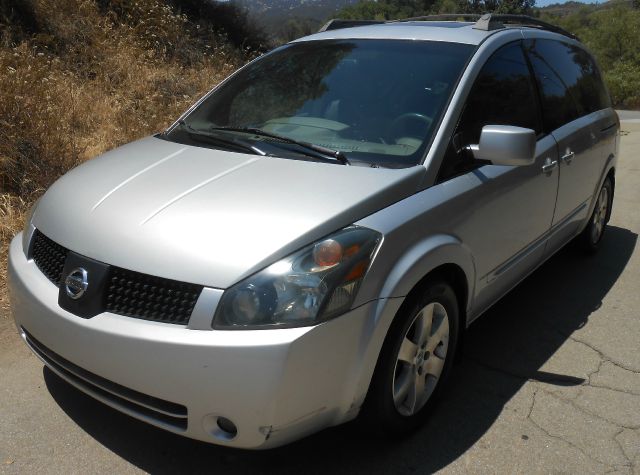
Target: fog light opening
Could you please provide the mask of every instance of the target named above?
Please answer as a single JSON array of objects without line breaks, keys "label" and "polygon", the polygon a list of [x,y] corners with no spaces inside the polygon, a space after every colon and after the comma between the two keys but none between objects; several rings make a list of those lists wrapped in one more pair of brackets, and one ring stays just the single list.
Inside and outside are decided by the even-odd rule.
[{"label": "fog light opening", "polygon": [[224,417],[218,417],[216,422],[217,430],[215,435],[221,438],[228,440],[235,438],[238,432],[237,427],[232,421]]}]

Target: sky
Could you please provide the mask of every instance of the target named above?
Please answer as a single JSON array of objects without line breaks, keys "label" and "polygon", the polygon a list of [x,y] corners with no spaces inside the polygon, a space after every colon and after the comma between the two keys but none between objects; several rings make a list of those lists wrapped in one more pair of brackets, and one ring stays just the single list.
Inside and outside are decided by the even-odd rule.
[{"label": "sky", "polygon": [[[539,7],[543,7],[552,4],[561,4],[566,2],[566,0],[536,0],[536,6]],[[581,3],[598,3],[598,1],[594,0],[577,0]],[[601,0],[599,3],[603,3]]]}]

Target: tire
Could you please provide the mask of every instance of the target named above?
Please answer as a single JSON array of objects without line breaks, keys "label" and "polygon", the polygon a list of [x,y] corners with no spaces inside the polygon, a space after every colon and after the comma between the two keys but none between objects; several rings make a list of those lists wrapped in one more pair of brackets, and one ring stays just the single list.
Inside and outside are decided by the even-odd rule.
[{"label": "tire", "polygon": [[596,203],[592,214],[589,219],[589,222],[579,237],[580,245],[587,254],[594,254],[599,248],[610,216],[613,199],[613,186],[611,178],[607,177],[600,190],[596,199]]},{"label": "tire", "polygon": [[441,281],[435,281],[422,287],[422,291],[409,298],[401,308],[390,328],[378,360],[363,412],[365,423],[381,435],[396,437],[408,434],[420,426],[437,401],[447,381],[457,350],[459,331],[459,311],[456,296],[450,285]]}]

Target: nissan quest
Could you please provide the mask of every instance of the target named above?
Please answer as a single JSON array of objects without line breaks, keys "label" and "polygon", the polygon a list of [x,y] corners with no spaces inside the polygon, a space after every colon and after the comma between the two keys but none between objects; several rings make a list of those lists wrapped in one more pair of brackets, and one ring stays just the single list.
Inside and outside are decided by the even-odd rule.
[{"label": "nissan quest", "polygon": [[615,186],[619,123],[595,60],[574,35],[539,20],[514,15],[487,15],[456,22],[430,17],[388,22],[331,21],[318,33],[286,44],[246,65],[206,95],[163,132],[117,148],[70,171],[51,186],[33,208],[9,250],[9,290],[16,327],[29,348],[55,374],[102,403],[162,429],[205,442],[247,449],[276,447],[360,416],[385,434],[397,437],[419,427],[442,394],[464,331],[480,315],[563,246],[573,240],[591,254],[598,249],[610,216]]}]

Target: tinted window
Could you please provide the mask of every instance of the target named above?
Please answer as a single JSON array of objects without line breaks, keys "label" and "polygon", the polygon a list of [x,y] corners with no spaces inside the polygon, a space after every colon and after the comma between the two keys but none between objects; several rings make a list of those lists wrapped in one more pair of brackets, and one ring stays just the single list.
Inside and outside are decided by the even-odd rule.
[{"label": "tinted window", "polygon": [[610,106],[610,102],[597,68],[592,58],[582,48],[557,41],[536,39],[526,41],[525,46],[532,64],[536,78],[541,91],[544,122],[546,131],[551,131],[579,117]]},{"label": "tinted window", "polygon": [[593,58],[585,51],[578,47],[572,46],[573,59],[583,72],[582,76],[578,83],[579,94],[582,101],[584,101],[585,107],[588,112],[592,112],[606,108],[611,107],[610,97],[605,87],[599,70]]},{"label": "tinted window", "polygon": [[[565,81],[568,75],[562,75],[559,70],[563,67],[557,63],[561,56],[550,56],[547,51],[540,51],[540,40],[534,40],[525,42],[526,47],[541,95],[545,131],[551,131],[579,117],[580,113],[577,103],[569,92]],[[557,54],[562,52],[554,48],[548,48]]]},{"label": "tinted window", "polygon": [[538,134],[541,130],[538,113],[537,100],[529,69],[519,41],[504,46],[491,56],[482,69],[472,88],[440,172],[440,180],[464,173],[482,164],[461,148],[467,145],[478,143],[483,125],[510,125],[533,129]]},{"label": "tinted window", "polygon": [[[211,133],[212,127],[257,128],[286,137],[342,151],[351,160],[391,166],[410,166],[420,162],[447,105],[451,93],[476,46],[456,43],[392,40],[355,40],[308,41],[285,46],[247,66],[203,101],[185,120],[187,128],[177,128],[168,137],[179,141],[188,140],[188,135]],[[291,145],[249,134],[235,133],[234,139],[260,142],[255,145],[275,155],[293,158]],[[232,132],[218,132],[227,136]]]},{"label": "tinted window", "polygon": [[513,125],[532,129],[539,132],[536,98],[529,71],[520,43],[516,42],[503,47],[495,53],[487,62],[481,71],[469,95],[458,129],[459,133],[463,134],[466,144],[478,144],[482,127],[486,125]]}]

